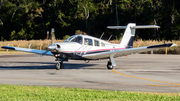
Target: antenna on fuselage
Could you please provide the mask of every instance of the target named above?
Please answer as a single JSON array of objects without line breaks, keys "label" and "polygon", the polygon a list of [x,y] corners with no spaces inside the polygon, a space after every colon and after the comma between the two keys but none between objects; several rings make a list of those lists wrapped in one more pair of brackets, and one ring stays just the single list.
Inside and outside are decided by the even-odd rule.
[{"label": "antenna on fuselage", "polygon": [[101,39],[104,34],[104,32],[103,32],[100,38]]},{"label": "antenna on fuselage", "polygon": [[111,39],[112,35],[111,35],[108,40],[109,41]]}]

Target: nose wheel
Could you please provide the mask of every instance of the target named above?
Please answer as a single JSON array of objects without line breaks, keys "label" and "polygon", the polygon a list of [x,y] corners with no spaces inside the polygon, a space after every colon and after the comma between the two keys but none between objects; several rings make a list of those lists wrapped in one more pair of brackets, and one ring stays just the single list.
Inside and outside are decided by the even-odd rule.
[{"label": "nose wheel", "polygon": [[108,69],[111,70],[112,70],[114,66],[113,66],[111,61],[108,61],[107,66]]},{"label": "nose wheel", "polygon": [[62,69],[63,67],[63,62],[62,61],[60,62],[58,61],[56,65],[56,70]]}]

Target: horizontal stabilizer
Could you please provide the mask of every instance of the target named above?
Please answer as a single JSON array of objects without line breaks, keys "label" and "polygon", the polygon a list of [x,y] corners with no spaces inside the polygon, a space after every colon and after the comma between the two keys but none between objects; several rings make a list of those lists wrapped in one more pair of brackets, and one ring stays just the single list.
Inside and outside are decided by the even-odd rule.
[{"label": "horizontal stabilizer", "polygon": [[126,26],[107,26],[108,29],[126,29],[128,27]]},{"label": "horizontal stabilizer", "polygon": [[152,28],[160,28],[160,26],[154,25],[140,25],[138,26],[134,26],[131,28],[135,29],[139,29]]},{"label": "horizontal stabilizer", "polygon": [[[160,28],[160,26],[154,25],[140,25],[136,26],[133,26],[129,28],[135,29],[139,29],[152,28]],[[126,26],[107,26],[108,29],[126,29],[128,27]]]}]

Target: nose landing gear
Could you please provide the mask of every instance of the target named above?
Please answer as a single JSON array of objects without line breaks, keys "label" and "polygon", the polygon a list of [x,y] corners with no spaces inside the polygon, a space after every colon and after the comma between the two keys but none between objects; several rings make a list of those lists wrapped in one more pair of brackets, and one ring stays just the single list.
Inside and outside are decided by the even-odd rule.
[{"label": "nose landing gear", "polygon": [[63,61],[58,61],[56,65],[56,70],[63,69]]},{"label": "nose landing gear", "polygon": [[64,65],[63,67],[63,61],[67,61],[68,63],[68,59],[63,58],[65,59],[60,58],[56,58],[55,61],[57,61],[56,68],[56,70],[63,69]]}]

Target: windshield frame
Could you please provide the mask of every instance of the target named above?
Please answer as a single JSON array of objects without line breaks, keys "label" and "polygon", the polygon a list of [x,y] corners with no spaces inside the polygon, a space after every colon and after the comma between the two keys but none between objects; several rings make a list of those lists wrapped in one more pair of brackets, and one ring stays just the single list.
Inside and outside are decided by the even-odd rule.
[{"label": "windshield frame", "polygon": [[76,37],[76,35],[72,35],[74,36],[71,36],[67,39],[63,42],[72,42],[70,41]]}]

